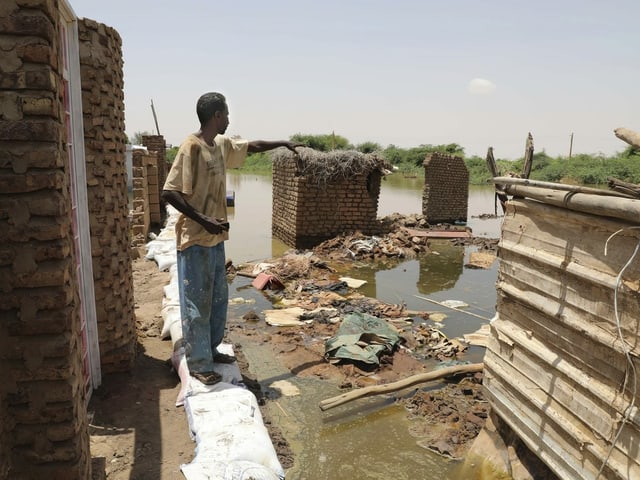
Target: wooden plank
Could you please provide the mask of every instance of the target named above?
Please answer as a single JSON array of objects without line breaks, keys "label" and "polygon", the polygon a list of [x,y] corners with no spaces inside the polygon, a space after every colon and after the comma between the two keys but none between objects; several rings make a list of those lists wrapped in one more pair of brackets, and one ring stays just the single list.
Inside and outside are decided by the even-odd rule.
[{"label": "wooden plank", "polygon": [[[615,387],[602,383],[576,366],[569,360],[565,358],[561,350],[537,340],[535,334],[530,336],[527,332],[505,320],[496,320],[491,327],[499,331],[504,338],[508,339],[507,345],[512,344],[509,348],[509,363],[534,382],[554,400],[566,408],[568,415],[572,417],[574,422],[584,423],[585,427],[593,429],[606,440],[612,438],[612,433],[617,425],[617,420],[621,418],[632,401],[631,395],[621,396]],[[640,411],[635,405],[630,413],[632,423],[629,427],[635,437],[640,436]],[[500,340],[486,343],[496,352],[496,345],[500,346]],[[492,332],[492,339],[499,337]]]},{"label": "wooden plank", "polygon": [[[565,358],[569,360],[586,374],[615,390],[622,384],[627,363],[622,352],[614,351],[608,346],[596,341],[579,330],[554,319],[548,317],[530,306],[526,306],[508,297],[501,297],[498,306],[500,317],[532,333],[541,341],[547,344],[553,344],[557,349],[562,350]],[[640,359],[635,359],[636,368],[640,371]]]},{"label": "wooden plank", "polygon": [[[509,243],[525,245],[537,250],[598,271],[610,274],[615,277],[633,253],[640,231],[634,230],[626,230],[609,242],[608,256],[604,255],[605,244],[609,236],[620,229],[635,226],[635,224],[576,212],[530,200],[511,200],[508,205],[508,210],[503,222],[501,248]],[[625,278],[640,278],[640,262],[635,262],[630,267]]]},{"label": "wooden plank", "polygon": [[406,231],[409,235],[417,237],[436,238],[444,238],[448,239],[459,238],[471,238],[473,237],[472,233],[466,230],[426,230],[414,229],[406,227],[402,227],[402,230]]},{"label": "wooden plank", "polygon": [[[557,424],[554,418],[554,412],[543,409],[521,393],[529,389],[536,389],[535,385],[528,382],[521,383],[515,372],[511,369],[507,371],[498,364],[488,351],[484,361],[489,360],[489,364],[485,364],[485,374],[484,378],[485,392],[490,402],[492,410],[496,411],[499,415],[527,445],[529,449],[548,465],[562,480],[582,480],[587,478],[585,470],[593,472],[596,467],[592,455],[584,459],[578,443],[572,436],[567,434],[566,430]],[[590,479],[595,477],[592,472]]]},{"label": "wooden plank", "polygon": [[[503,251],[503,260],[500,265],[500,279],[497,285],[499,291],[507,285],[529,293],[539,300],[545,302],[547,311],[552,305],[555,309],[549,312],[549,317],[559,319],[572,315],[580,322],[588,322],[609,333],[612,340],[606,344],[614,347],[619,336],[615,314],[613,289],[607,289],[582,277],[573,276],[562,270],[536,269],[536,266],[513,259],[508,252]],[[637,337],[639,325],[637,314],[639,306],[637,294],[621,287],[618,293],[618,316],[623,337],[633,339]]]},{"label": "wooden plank", "polygon": [[[526,290],[519,289],[510,284],[500,284],[499,286],[501,292],[513,298],[518,302],[522,304],[541,311],[547,318],[552,319],[556,322],[560,322],[594,341],[602,344],[609,348],[621,351],[620,344],[617,333],[611,324],[608,329],[602,328],[602,325],[590,323],[588,317],[585,322],[585,316],[573,311],[545,296]],[[633,345],[632,353],[637,356],[640,349],[639,345]]]},{"label": "wooden plank", "polygon": [[[588,427],[571,419],[571,413],[548,396],[545,391],[501,356],[495,355],[490,342],[489,349],[485,358],[485,369],[489,374],[485,375],[487,390],[490,395],[501,394],[510,401],[510,416],[533,419],[531,427],[539,441],[536,448],[546,445],[553,449],[560,447],[564,460],[570,465],[591,465],[592,469],[587,468],[582,470],[577,478],[592,478],[609,452],[610,444],[608,440],[593,434]],[[640,478],[640,466],[637,462],[637,454],[631,457],[619,449],[619,444],[625,443],[631,451],[635,453],[637,432],[626,425],[621,436],[626,440],[621,440],[612,451],[608,463],[611,474],[603,477],[609,479]],[[630,473],[630,477],[625,476]]]},{"label": "wooden plank", "polygon": [[[520,376],[513,369],[505,370],[493,361],[489,352],[485,358],[485,391],[493,409],[514,431],[521,440],[563,480],[588,480],[594,478],[601,465],[604,452],[595,448],[588,437],[581,436],[583,444],[576,440],[577,435],[571,425],[566,422],[538,399],[523,396],[522,391],[539,390],[535,385]],[[627,480],[640,474],[635,465],[626,469],[627,458],[623,458],[621,463],[617,454],[610,459],[602,477],[611,480]],[[520,388],[514,388],[514,384],[520,384]],[[486,364],[487,358],[491,364]]]}]

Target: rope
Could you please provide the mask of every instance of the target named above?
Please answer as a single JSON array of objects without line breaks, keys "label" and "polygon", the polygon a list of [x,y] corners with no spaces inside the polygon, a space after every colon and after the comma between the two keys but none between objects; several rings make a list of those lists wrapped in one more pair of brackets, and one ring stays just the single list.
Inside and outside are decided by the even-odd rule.
[{"label": "rope", "polygon": [[[623,351],[628,364],[625,373],[622,389],[623,396],[626,389],[630,375],[633,381],[632,396],[630,403],[624,411],[622,419],[617,431],[612,440],[612,442],[607,454],[594,480],[599,480],[621,434],[625,425],[629,420],[630,415],[635,405],[635,400],[637,392],[637,384],[636,369],[631,357],[629,346],[624,338],[622,330],[618,307],[618,293],[619,287],[622,281],[622,277],[627,268],[631,265],[640,250],[640,240],[639,238],[633,253],[620,271],[616,279],[616,283],[614,293],[614,311],[618,335],[621,342]],[[626,230],[635,229],[640,229],[640,227],[628,227],[614,232],[605,242],[604,254],[606,257],[609,240]]]}]

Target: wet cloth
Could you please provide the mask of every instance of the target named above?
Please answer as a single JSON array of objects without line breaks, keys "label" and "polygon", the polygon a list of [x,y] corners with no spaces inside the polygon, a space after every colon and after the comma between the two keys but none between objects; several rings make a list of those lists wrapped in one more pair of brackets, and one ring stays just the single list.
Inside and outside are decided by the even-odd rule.
[{"label": "wet cloth", "polygon": [[203,247],[195,245],[177,253],[177,262],[182,330],[186,360],[190,372],[209,372],[213,370],[216,348],[223,340],[227,315],[228,299],[228,286],[226,276],[224,242],[211,247]]},{"label": "wet cloth", "polygon": [[379,364],[379,359],[382,354],[387,353],[391,354],[400,339],[399,332],[384,320],[364,313],[354,312],[345,316],[336,335],[325,342],[325,357],[332,362],[337,362],[342,359],[346,359],[364,362],[370,364]]}]

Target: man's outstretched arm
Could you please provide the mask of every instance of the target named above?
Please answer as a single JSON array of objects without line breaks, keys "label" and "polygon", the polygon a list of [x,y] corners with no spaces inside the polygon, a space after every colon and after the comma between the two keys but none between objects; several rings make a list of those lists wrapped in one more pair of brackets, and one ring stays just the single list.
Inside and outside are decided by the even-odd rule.
[{"label": "man's outstretched arm", "polygon": [[268,151],[277,148],[281,147],[285,147],[295,153],[296,153],[295,148],[304,146],[304,144],[291,142],[292,141],[273,141],[259,140],[249,141],[248,148],[248,153],[256,153]]}]

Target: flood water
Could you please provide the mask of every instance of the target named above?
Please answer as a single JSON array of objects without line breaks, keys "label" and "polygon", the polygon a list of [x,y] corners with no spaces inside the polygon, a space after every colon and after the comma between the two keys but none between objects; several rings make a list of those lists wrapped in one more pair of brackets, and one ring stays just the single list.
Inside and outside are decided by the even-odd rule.
[{"label": "flood water", "polygon": [[[443,458],[417,445],[416,439],[409,434],[409,421],[404,410],[394,404],[393,398],[382,396],[359,400],[322,413],[317,405],[320,400],[344,393],[335,388],[328,388],[326,382],[294,376],[269,355],[266,348],[244,349],[252,369],[265,389],[276,380],[288,380],[303,392],[300,396],[280,397],[267,404],[272,421],[280,427],[291,445],[296,458],[296,465],[286,473],[288,479],[304,480],[349,479],[420,479],[441,478],[456,479],[456,463]],[[450,338],[473,332],[495,315],[497,262],[488,270],[464,268],[469,255],[476,247],[456,247],[446,240],[429,242],[433,252],[411,260],[382,262],[376,264],[357,262],[345,274],[368,282],[359,290],[366,295],[390,303],[405,303],[409,310],[435,311],[446,313],[441,330]],[[271,176],[230,173],[227,182],[227,188],[235,192],[235,206],[229,210],[230,239],[226,244],[226,255],[236,264],[267,259],[281,255],[290,248],[271,236]],[[377,216],[383,216],[396,212],[404,214],[421,213],[423,178],[405,178],[397,173],[383,180]],[[494,213],[494,187],[472,187],[470,191],[468,224],[476,235],[499,238],[501,218],[485,220],[477,218],[480,214]],[[229,296],[250,299],[256,304],[230,306],[230,322],[238,321],[249,308],[258,311],[271,308],[270,303],[250,285],[250,279],[238,276],[231,285]],[[443,308],[418,297],[428,298],[436,301],[461,300],[470,306],[464,309],[477,315],[473,316]],[[484,348],[471,347],[463,359],[473,362],[482,361]]]}]

